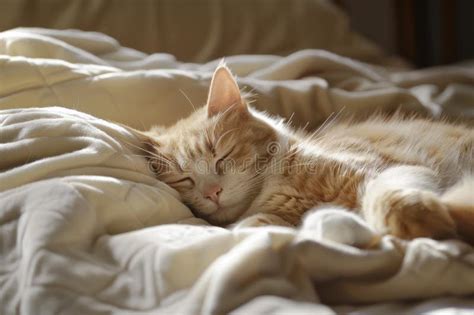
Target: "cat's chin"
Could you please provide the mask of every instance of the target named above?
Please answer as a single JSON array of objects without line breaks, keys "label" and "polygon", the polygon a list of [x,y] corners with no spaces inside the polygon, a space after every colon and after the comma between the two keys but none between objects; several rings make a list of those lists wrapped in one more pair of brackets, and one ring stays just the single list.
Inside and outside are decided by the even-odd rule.
[{"label": "cat's chin", "polygon": [[214,225],[224,226],[235,222],[239,218],[242,213],[244,213],[246,208],[241,205],[234,206],[219,207],[215,211],[208,215],[201,215],[200,217],[204,219],[210,223]]}]

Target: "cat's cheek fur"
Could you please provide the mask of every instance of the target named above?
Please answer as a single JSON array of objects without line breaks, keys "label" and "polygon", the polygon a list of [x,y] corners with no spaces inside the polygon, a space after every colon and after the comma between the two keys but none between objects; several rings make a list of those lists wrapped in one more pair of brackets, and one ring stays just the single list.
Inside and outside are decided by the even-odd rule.
[{"label": "cat's cheek fur", "polygon": [[242,207],[239,205],[236,205],[225,208],[226,209],[221,209],[210,215],[211,216],[203,217],[209,222],[215,225],[224,226],[236,221],[236,220],[239,216],[239,215],[242,211]]},{"label": "cat's cheek fur", "polygon": [[195,176],[196,185],[193,189],[187,190],[178,190],[183,200],[192,210],[195,215],[207,220],[212,223],[218,225],[223,225],[236,220],[248,207],[253,200],[252,196],[256,195],[259,191],[259,187],[252,187],[251,180],[253,174],[250,170],[243,172],[238,167],[221,176],[215,176],[214,181],[220,185],[223,189],[220,195],[219,206],[212,202],[204,198],[201,192],[203,184],[204,186],[208,180],[205,175]]},{"label": "cat's cheek fur", "polygon": [[204,218],[210,215],[216,211],[218,210],[218,208],[215,204],[210,201],[204,199],[197,193],[189,193],[187,194],[181,194],[183,197],[185,203],[189,206],[190,206],[194,214],[199,217]]},{"label": "cat's cheek fur", "polygon": [[251,174],[247,172],[241,173],[236,172],[235,174],[227,174],[223,187],[224,189],[221,196],[221,206],[219,210],[207,217],[208,220],[216,224],[223,225],[236,221],[241,214],[245,212],[255,197],[258,193],[260,189],[259,185],[254,187],[251,183]]}]

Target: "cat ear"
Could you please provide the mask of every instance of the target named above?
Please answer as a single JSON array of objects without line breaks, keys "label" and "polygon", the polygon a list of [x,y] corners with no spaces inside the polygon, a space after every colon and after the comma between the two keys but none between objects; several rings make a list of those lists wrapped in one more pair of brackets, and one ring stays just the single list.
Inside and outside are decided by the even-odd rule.
[{"label": "cat ear", "polygon": [[246,103],[242,101],[239,88],[234,78],[227,66],[221,65],[215,71],[212,79],[207,102],[207,106],[208,116],[211,117],[219,113],[225,112],[228,109],[242,112],[243,113],[247,113],[248,111]]}]

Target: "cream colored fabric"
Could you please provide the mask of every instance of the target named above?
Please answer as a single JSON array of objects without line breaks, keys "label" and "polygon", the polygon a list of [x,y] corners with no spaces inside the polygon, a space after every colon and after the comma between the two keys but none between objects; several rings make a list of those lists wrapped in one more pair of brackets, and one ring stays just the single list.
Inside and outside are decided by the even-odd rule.
[{"label": "cream colored fabric", "polygon": [[321,211],[308,217],[302,229],[272,228],[251,228],[234,231],[208,226],[202,221],[193,218],[189,210],[177,200],[177,193],[152,177],[139,153],[137,139],[121,127],[76,111],[53,107],[38,109],[17,109],[0,111],[0,167],[3,171],[0,175],[0,272],[1,276],[0,297],[1,314],[52,314],[61,312],[69,314],[101,314],[110,312],[121,314],[140,312],[179,314],[223,314],[233,310],[241,314],[253,314],[268,311],[333,314],[333,310],[321,301],[336,303],[368,303],[430,297],[448,294],[461,295],[474,293],[473,248],[458,241],[438,242],[422,239],[406,243],[385,236],[380,249],[368,251],[349,246],[355,242],[366,247],[371,232],[365,225],[342,211]]},{"label": "cream colored fabric", "polygon": [[[197,218],[179,201],[177,193],[153,178],[137,148],[139,144],[135,136],[116,124],[70,109],[49,106],[56,105],[79,109],[103,118],[146,127],[155,122],[169,124],[192,110],[180,89],[197,105],[204,102],[208,82],[216,62],[202,65],[177,63],[168,55],[147,56],[121,47],[111,39],[98,34],[23,29],[0,34],[0,143],[0,314],[101,314],[105,313],[126,314],[212,314],[303,313],[332,314],[336,311],[383,313],[393,310],[407,312],[423,309],[435,314],[437,307],[454,312],[472,307],[471,298],[462,296],[474,294],[474,252],[472,247],[457,241],[438,242],[426,239],[404,242],[385,236],[379,249],[361,251],[350,244],[362,245],[371,231],[346,213],[329,210],[308,216],[302,229],[268,227],[233,231],[207,225]],[[263,56],[237,56],[226,59],[242,84],[258,93],[255,106],[288,116],[293,112],[296,123],[317,125],[331,113],[345,107],[345,111],[365,115],[377,109],[389,110],[399,106],[430,114],[473,115],[473,74],[470,68],[449,67],[411,72],[393,72],[322,51],[308,50],[287,57]],[[456,299],[428,300],[419,305],[385,304],[361,308],[334,307],[333,303],[342,304],[399,302],[408,299],[425,299],[455,294]]]},{"label": "cream colored fabric", "polygon": [[146,52],[167,52],[186,62],[204,62],[225,56],[240,54],[271,54],[284,55],[306,48],[324,49],[347,56],[384,64],[397,61],[386,58],[379,48],[350,29],[348,17],[328,0],[185,0],[93,0],[85,1],[63,0],[9,0],[0,2],[0,32],[20,26],[37,26],[55,29],[77,29],[98,31],[116,38],[125,45]]},{"label": "cream colored fabric", "polygon": [[[81,110],[102,118],[124,123],[138,129],[146,129],[155,124],[171,124],[181,117],[188,115],[195,107],[204,104],[211,75],[220,60],[204,64],[187,64],[176,61],[173,56],[165,54],[148,55],[122,47],[113,39],[102,34],[73,31],[60,31],[36,29],[20,29],[0,33],[0,108],[60,105]],[[239,84],[245,90],[253,93],[256,107],[286,117],[292,116],[296,125],[314,127],[323,122],[331,113],[341,111],[346,114],[366,115],[378,110],[393,110],[399,107],[404,109],[438,116],[442,113],[456,117],[474,117],[474,93],[472,87],[474,83],[474,68],[467,66],[453,66],[411,71],[393,70],[374,66],[321,50],[304,50],[285,57],[263,55],[247,56],[234,56],[226,58],[228,65],[238,77]]]}]

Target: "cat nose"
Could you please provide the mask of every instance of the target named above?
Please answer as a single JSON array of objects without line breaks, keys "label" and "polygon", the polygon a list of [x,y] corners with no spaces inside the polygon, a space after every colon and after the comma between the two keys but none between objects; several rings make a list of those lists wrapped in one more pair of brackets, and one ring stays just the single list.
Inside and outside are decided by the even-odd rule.
[{"label": "cat nose", "polygon": [[219,195],[222,191],[222,187],[221,187],[218,185],[212,185],[204,190],[203,194],[205,198],[210,200],[218,204],[219,199]]}]

